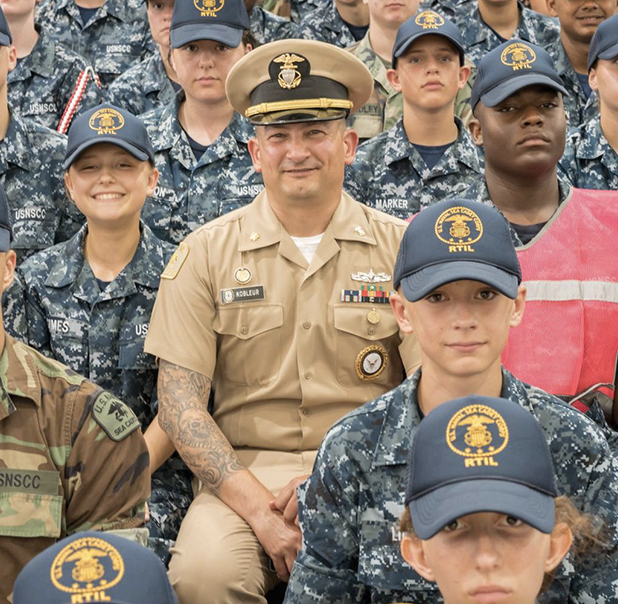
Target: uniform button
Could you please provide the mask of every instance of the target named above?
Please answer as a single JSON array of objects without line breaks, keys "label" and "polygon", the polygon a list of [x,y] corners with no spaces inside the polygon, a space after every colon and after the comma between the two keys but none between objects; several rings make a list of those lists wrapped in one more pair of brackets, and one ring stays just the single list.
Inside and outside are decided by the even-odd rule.
[{"label": "uniform button", "polygon": [[374,335],[376,330],[375,329],[374,327],[369,327],[367,331],[369,335]]},{"label": "uniform button", "polygon": [[307,330],[310,329],[311,325],[311,323],[307,321],[302,324],[303,328]]},{"label": "uniform button", "polygon": [[311,373],[307,372],[303,376],[305,380],[307,380],[311,379],[312,375]]},{"label": "uniform button", "polygon": [[248,328],[246,326],[242,326],[240,330],[241,334],[246,335],[248,332]]},{"label": "uniform button", "polygon": [[306,416],[310,415],[310,410],[308,409],[302,409],[301,411],[302,415]]}]

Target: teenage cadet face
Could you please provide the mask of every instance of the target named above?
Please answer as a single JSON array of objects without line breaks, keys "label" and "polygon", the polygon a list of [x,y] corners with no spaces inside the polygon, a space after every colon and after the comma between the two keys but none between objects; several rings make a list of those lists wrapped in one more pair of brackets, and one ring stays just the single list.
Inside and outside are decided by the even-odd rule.
[{"label": "teenage cadet face", "polygon": [[147,4],[147,13],[151,34],[155,42],[159,45],[165,48],[169,48],[169,40],[171,19],[174,5],[174,0],[149,0]]},{"label": "teenage cadet face", "polygon": [[592,89],[597,91],[601,100],[602,112],[608,111],[615,115],[618,114],[618,55],[612,59],[606,60],[599,59],[596,63],[595,67],[590,70],[589,77],[589,82]]},{"label": "teenage cadet face", "polygon": [[344,166],[353,163],[358,137],[354,131],[346,129],[345,120],[332,120],[256,127],[256,138],[250,140],[248,146],[255,170],[262,173],[267,190],[291,203],[297,200],[303,203],[309,200],[322,198],[331,194],[333,190],[341,190],[344,174]]},{"label": "teenage cadet face", "polygon": [[241,44],[236,48],[232,48],[213,40],[199,40],[188,44],[180,48],[171,50],[171,64],[175,71],[178,81],[187,95],[199,101],[218,103],[226,100],[225,89],[225,81],[230,70],[241,58],[251,50],[251,46]]},{"label": "teenage cadet face", "polygon": [[137,222],[147,196],[152,195],[158,178],[158,171],[147,161],[140,161],[117,145],[109,143],[100,143],[90,147],[77,157],[65,174],[65,184],[70,197],[88,220],[103,225]]},{"label": "teenage cadet face", "polygon": [[548,6],[551,15],[558,18],[560,22],[561,34],[573,42],[583,44],[589,44],[599,24],[604,20],[610,17],[615,13],[617,6],[616,0],[548,0]]},{"label": "teenage cadet face", "polygon": [[35,7],[37,3],[37,0],[0,0],[0,5],[8,21],[13,18],[22,17],[22,18],[34,13]]},{"label": "teenage cadet face", "polygon": [[397,27],[417,12],[420,0],[363,0],[364,3],[368,5],[370,17],[370,22],[375,22],[388,27]]},{"label": "teenage cadet face", "polygon": [[387,75],[389,81],[395,90],[402,92],[404,100],[410,105],[428,109],[437,109],[451,104],[454,100],[457,93],[465,85],[471,69],[466,66],[460,66],[460,56],[455,46],[442,36],[434,35],[425,35],[413,42],[403,55],[397,59],[397,68],[388,70]]},{"label": "teenage cadet face", "polygon": [[430,581],[436,582],[447,604],[478,604],[482,603],[519,604],[534,604],[539,593],[545,573],[551,572],[561,561],[571,544],[571,532],[564,523],[557,525],[551,534],[545,534],[515,518],[494,512],[482,512],[461,517],[451,523],[430,539],[423,541],[407,535],[402,539],[402,555],[420,575]]},{"label": "teenage cadet face", "polygon": [[566,132],[566,119],[561,94],[550,88],[538,85],[524,88],[510,96],[495,107],[484,107],[480,101],[474,109],[475,118],[470,122],[470,130],[475,143],[484,148],[486,165],[497,172],[516,176],[539,175],[553,171],[564,151]]},{"label": "teenage cadet face", "polygon": [[510,328],[519,325],[523,315],[526,287],[520,286],[516,300],[511,300],[484,283],[468,280],[462,280],[444,284],[417,302],[411,302],[398,294],[391,297],[391,305],[402,332],[415,334],[420,346],[423,370],[431,371],[435,376],[470,377],[488,374],[500,367],[500,356],[507,340]]}]

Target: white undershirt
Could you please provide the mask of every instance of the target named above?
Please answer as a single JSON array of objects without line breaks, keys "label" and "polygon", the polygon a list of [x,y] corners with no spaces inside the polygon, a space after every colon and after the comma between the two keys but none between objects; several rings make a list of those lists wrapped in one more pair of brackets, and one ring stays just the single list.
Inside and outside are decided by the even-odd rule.
[{"label": "white undershirt", "polygon": [[291,238],[300,250],[306,259],[310,264],[323,237],[324,233],[318,235],[314,236],[306,237],[297,237],[291,236]]}]

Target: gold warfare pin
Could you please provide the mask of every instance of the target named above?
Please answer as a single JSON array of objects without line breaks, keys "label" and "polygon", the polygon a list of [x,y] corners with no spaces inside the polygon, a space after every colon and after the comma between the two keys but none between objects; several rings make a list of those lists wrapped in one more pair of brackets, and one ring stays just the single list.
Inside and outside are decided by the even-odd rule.
[{"label": "gold warfare pin", "polygon": [[504,65],[509,66],[515,71],[523,69],[531,69],[532,63],[536,62],[536,54],[532,48],[525,44],[517,42],[509,45],[504,50],[501,55],[501,61]]},{"label": "gold warfare pin", "polygon": [[91,117],[89,121],[89,127],[93,130],[97,131],[97,135],[103,135],[116,134],[116,131],[122,128],[125,122],[123,117],[117,110],[110,108],[104,108],[95,112]]},{"label": "gold warfare pin", "polygon": [[448,249],[449,253],[458,252],[475,252],[473,245],[480,240],[483,234],[483,226],[481,221],[477,214],[471,209],[461,206],[456,206],[441,213],[435,224],[435,233],[438,239],[449,246]]}]

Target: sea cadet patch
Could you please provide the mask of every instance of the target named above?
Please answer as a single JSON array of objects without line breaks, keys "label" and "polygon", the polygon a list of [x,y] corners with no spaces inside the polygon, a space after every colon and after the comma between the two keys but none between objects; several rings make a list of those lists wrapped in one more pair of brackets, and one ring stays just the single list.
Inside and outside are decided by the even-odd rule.
[{"label": "sea cadet patch", "polygon": [[483,226],[481,221],[477,214],[471,209],[461,206],[456,206],[444,211],[438,218],[435,224],[435,233],[438,239],[449,246],[449,253],[454,252],[475,252],[472,245],[481,239],[483,232]]},{"label": "sea cadet patch", "polygon": [[199,12],[200,10],[200,17],[218,17],[217,13],[224,7],[225,0],[194,0],[194,5]]},{"label": "sea cadet patch", "polygon": [[306,58],[300,55],[288,53],[285,53],[274,58],[269,65],[269,74],[272,80],[276,80],[281,88],[288,90],[296,88],[300,85],[302,78],[310,75],[310,63]]},{"label": "sea cadet patch", "polygon": [[103,602],[112,599],[105,592],[119,583],[123,578],[125,571],[125,563],[119,551],[109,543],[101,539],[93,537],[85,537],[74,541],[62,549],[54,559],[50,571],[52,584],[60,591],[71,594],[71,604],[81,604],[87,602]]},{"label": "sea cadet patch", "polygon": [[420,26],[424,29],[437,29],[442,26],[443,26],[445,22],[442,16],[435,12],[430,10],[426,10],[419,14],[415,19],[415,23]]},{"label": "sea cadet patch", "polygon": [[189,254],[190,249],[188,244],[185,242],[181,242],[169,261],[160,278],[169,279],[174,279],[178,274],[181,268]]},{"label": "sea cadet patch", "polygon": [[362,380],[369,380],[376,379],[383,372],[387,365],[388,359],[388,353],[381,345],[372,345],[362,350],[357,356],[355,364],[356,375]]},{"label": "sea cadet patch", "polygon": [[501,54],[501,61],[504,65],[512,67],[513,71],[517,71],[523,69],[531,69],[531,65],[536,61],[536,53],[531,47],[523,43],[518,42],[508,45]]},{"label": "sea cadet patch", "polygon": [[103,392],[95,401],[93,406],[92,413],[94,419],[111,439],[117,442],[121,441],[134,431],[139,428],[140,424],[138,419],[130,408],[124,403],[108,392]]},{"label": "sea cadet patch", "polygon": [[221,289],[220,294],[221,304],[229,304],[235,302],[245,302],[256,301],[265,299],[264,286],[262,285],[257,285],[248,287]]},{"label": "sea cadet patch", "polygon": [[464,458],[465,467],[488,466],[499,466],[498,461],[494,458],[507,446],[509,439],[508,427],[502,416],[492,408],[481,404],[473,404],[465,407],[457,412],[448,423],[446,431],[446,438],[449,448],[455,453]]},{"label": "sea cadet patch", "polygon": [[95,112],[91,117],[89,121],[89,127],[93,130],[97,131],[97,135],[103,135],[116,134],[116,131],[123,127],[125,122],[123,116],[117,111],[111,108],[104,108]]}]

